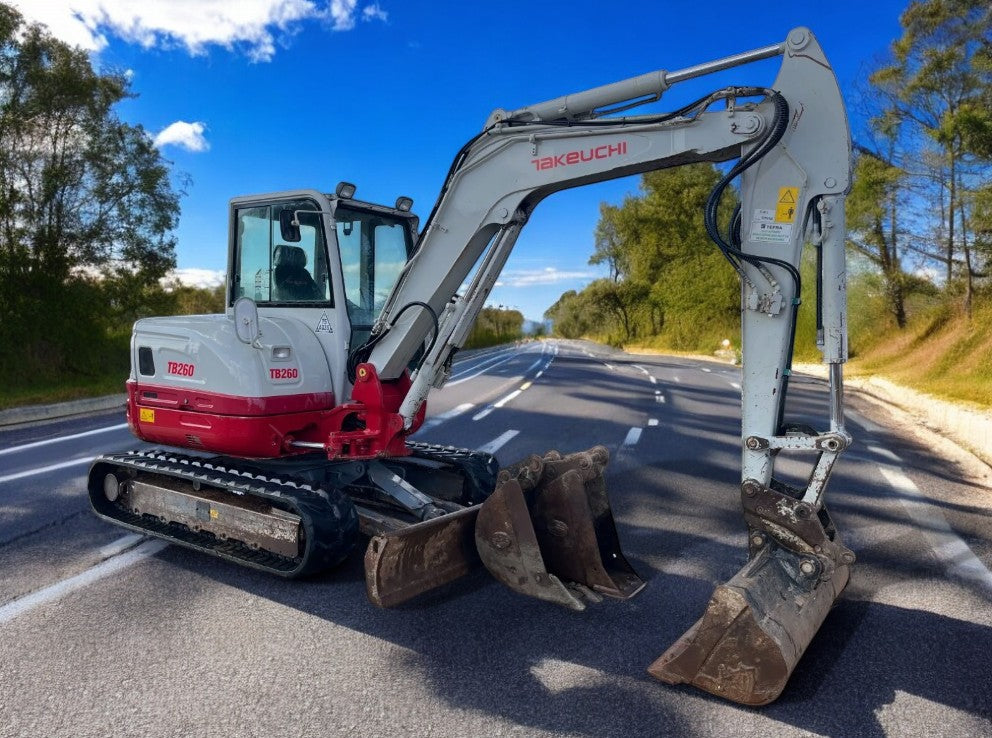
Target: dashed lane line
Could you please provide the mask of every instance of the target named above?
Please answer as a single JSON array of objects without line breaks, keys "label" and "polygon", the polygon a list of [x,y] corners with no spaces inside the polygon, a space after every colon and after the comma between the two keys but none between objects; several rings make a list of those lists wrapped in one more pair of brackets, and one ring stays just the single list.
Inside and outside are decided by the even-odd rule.
[{"label": "dashed lane line", "polygon": [[447,421],[468,411],[476,406],[472,403],[463,403],[450,410],[427,419],[421,426],[420,431],[429,431],[439,426]]},{"label": "dashed lane line", "polygon": [[499,436],[481,447],[477,450],[492,454],[496,453],[499,449],[519,434],[519,430],[507,430]]},{"label": "dashed lane line", "polygon": [[631,427],[622,443],[622,446],[627,447],[631,447],[637,444],[641,436],[643,429],[640,427]]}]

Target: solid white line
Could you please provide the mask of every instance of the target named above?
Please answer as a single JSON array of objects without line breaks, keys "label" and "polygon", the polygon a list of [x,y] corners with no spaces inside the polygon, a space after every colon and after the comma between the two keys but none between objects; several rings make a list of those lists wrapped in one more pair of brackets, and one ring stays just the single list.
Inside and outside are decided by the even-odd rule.
[{"label": "solid white line", "polygon": [[639,427],[633,427],[628,431],[627,435],[622,444],[624,446],[631,446],[636,445],[640,438],[643,429]]},{"label": "solid white line", "polygon": [[422,425],[420,430],[425,431],[433,429],[445,422],[473,408],[475,404],[469,403],[463,403],[446,412],[427,419]]},{"label": "solid white line", "polygon": [[649,418],[648,425],[650,427],[655,427],[659,425],[659,420],[654,418],[650,419]]},{"label": "solid white line", "polygon": [[80,589],[108,576],[119,572],[159,552],[169,545],[164,541],[152,540],[118,556],[110,558],[79,574],[19,598],[0,607],[0,624],[4,624],[21,615],[40,606],[56,600],[76,590]]},{"label": "solid white line", "polygon": [[475,378],[487,372],[492,369],[514,360],[518,356],[512,355],[504,359],[468,375],[459,378],[452,381],[448,381],[445,385],[447,387],[451,387]]},{"label": "solid white line", "polygon": [[0,450],[0,455],[8,454],[55,443],[76,439],[127,428],[127,423],[124,423],[69,435],[33,442]]},{"label": "solid white line", "polygon": [[91,463],[95,457],[85,457],[37,468],[24,471],[0,477],[0,483],[2,483],[61,469],[79,465]]},{"label": "solid white line", "polygon": [[492,454],[520,433],[518,430],[508,430],[493,440],[478,449],[480,451]]},{"label": "solid white line", "polygon": [[905,496],[901,501],[911,519],[915,521],[923,534],[929,541],[932,549],[943,563],[948,574],[973,583],[983,588],[988,594],[992,596],[992,573],[953,530],[940,510],[928,501],[912,480],[899,469],[879,464],[879,471],[894,489]]},{"label": "solid white line", "polygon": [[138,533],[134,533],[125,536],[102,547],[98,550],[98,554],[101,560],[110,558],[132,548],[145,539],[145,535]]}]

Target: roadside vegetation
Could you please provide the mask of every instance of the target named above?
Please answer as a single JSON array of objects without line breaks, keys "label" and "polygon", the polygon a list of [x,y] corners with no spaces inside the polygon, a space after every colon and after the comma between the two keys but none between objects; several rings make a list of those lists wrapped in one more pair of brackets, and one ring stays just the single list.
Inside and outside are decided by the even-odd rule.
[{"label": "roadside vegetation", "polygon": [[[849,266],[849,329],[853,371],[881,374],[927,392],[992,406],[992,82],[992,9],[986,0],[928,0],[910,3],[900,18],[904,34],[893,44],[888,59],[877,66],[847,98],[856,102],[868,128],[855,132],[854,180],[847,206]],[[557,336],[584,336],[619,346],[714,354],[725,338],[739,346],[739,287],[736,277],[704,232],[701,213],[720,172],[710,164],[644,174],[639,192],[618,204],[602,203],[591,264],[606,264],[610,276],[564,294],[545,314]],[[797,361],[815,361],[815,270],[810,253],[803,264],[805,290],[797,330]],[[735,203],[729,191],[721,203],[719,223],[728,228]]]},{"label": "roadside vegetation", "polygon": [[[224,288],[200,289],[166,281],[175,264],[175,229],[186,182],[172,171],[143,128],[119,120],[114,107],[132,94],[126,74],[94,69],[86,53],[60,42],[0,2],[0,347],[0,408],[121,391],[128,369],[128,344],[132,322],[143,316],[222,311]],[[904,31],[883,61],[847,97],[867,126],[855,131],[854,181],[847,208],[849,232],[849,312],[853,371],[872,372],[948,397],[992,405],[992,18],[988,0],[927,0],[910,2],[900,19]],[[644,174],[639,192],[620,203],[602,203],[590,263],[605,265],[609,276],[562,295],[545,314],[557,336],[590,338],[621,346],[713,354],[726,339],[739,346],[739,288],[736,276],[706,235],[701,214],[721,171],[707,163]],[[525,321],[517,310],[485,308],[466,346],[481,347],[520,339]],[[816,361],[812,287],[806,289],[798,329],[797,361]],[[719,222],[728,228],[737,202],[729,189],[719,207]],[[803,265],[805,285],[815,284],[812,259]]]}]

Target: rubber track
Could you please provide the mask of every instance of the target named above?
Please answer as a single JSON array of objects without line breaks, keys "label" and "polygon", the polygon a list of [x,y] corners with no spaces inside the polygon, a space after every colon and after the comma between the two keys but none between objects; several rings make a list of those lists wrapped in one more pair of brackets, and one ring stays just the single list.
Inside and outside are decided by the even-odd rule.
[{"label": "rubber track", "polygon": [[[301,481],[254,473],[221,464],[211,459],[155,450],[106,455],[96,459],[90,469],[89,486],[91,503],[98,514],[120,525],[282,577],[300,577],[334,566],[346,558],[357,545],[359,524],[355,506],[341,490],[314,487]],[[140,516],[106,500],[103,491],[103,477],[115,468],[155,474],[201,484],[237,495],[265,499],[278,508],[294,513],[301,518],[305,542],[302,555],[293,559],[253,548],[237,541],[219,539],[211,533],[197,532],[177,523],[166,523],[148,516]]]}]

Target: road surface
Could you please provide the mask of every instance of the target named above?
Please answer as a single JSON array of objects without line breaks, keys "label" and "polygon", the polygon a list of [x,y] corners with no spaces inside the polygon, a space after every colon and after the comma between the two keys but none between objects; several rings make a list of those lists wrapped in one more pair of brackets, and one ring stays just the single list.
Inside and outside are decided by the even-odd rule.
[{"label": "road surface", "polygon": [[[992,736],[992,485],[987,469],[910,431],[899,418],[852,400],[848,419],[857,444],[839,462],[828,489],[828,504],[845,541],[859,556],[851,581],[777,702],[762,709],[741,708],[686,687],[670,688],[651,679],[644,669],[701,614],[714,585],[731,577],[745,561],[745,538],[739,514],[739,372],[729,365],[692,359],[630,355],[587,343],[547,341],[485,352],[456,363],[454,381],[431,397],[429,418],[418,439],[492,450],[503,464],[553,448],[567,453],[603,443],[613,454],[606,474],[624,551],[648,586],[630,602],[605,601],[579,614],[521,597],[480,572],[394,611],[377,610],[366,601],[360,558],[311,581],[285,581],[112,527],[90,513],[83,488],[88,459],[100,453],[137,448],[118,412],[5,430],[0,438],[0,736],[710,736]],[[827,399],[822,382],[796,377],[790,392],[789,419],[822,425]]]}]

